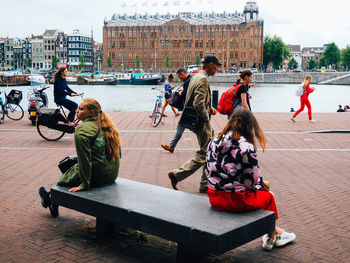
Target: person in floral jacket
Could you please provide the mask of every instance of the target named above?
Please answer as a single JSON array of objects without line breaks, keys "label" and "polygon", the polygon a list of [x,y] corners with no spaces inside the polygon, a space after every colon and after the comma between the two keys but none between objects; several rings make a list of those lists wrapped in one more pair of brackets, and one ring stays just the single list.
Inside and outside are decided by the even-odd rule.
[{"label": "person in floral jacket", "polygon": [[[224,129],[220,132],[216,138],[208,144],[208,149],[206,159],[206,174],[208,181],[208,189],[207,193],[211,205],[214,209],[231,212],[243,212],[258,209],[273,211],[277,220],[278,216],[275,199],[273,193],[269,191],[260,174],[256,149],[256,142],[257,140],[264,151],[266,144],[266,139],[257,121],[252,112],[246,109],[240,109],[234,112]],[[274,231],[263,236],[263,248],[269,250],[275,246],[277,247],[282,246],[294,240],[296,236],[294,233],[289,233],[281,229],[276,226]]]}]

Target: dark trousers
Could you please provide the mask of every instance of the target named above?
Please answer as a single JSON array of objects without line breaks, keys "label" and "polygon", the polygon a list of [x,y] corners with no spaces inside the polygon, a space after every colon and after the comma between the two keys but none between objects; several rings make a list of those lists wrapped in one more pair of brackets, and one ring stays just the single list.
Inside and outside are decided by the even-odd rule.
[{"label": "dark trousers", "polygon": [[59,105],[61,105],[70,111],[68,115],[68,119],[69,121],[73,121],[75,116],[75,111],[76,111],[78,107],[77,103],[66,98],[55,98],[55,103]]}]

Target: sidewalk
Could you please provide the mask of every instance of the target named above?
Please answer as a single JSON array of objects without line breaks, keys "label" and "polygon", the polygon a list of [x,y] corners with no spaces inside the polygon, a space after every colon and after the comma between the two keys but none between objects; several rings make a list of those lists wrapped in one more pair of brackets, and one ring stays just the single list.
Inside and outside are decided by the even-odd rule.
[{"label": "sidewalk", "polygon": [[[260,149],[258,153],[262,176],[271,183],[271,189],[275,194],[280,218],[277,225],[287,230],[295,232],[297,236],[296,242],[283,248],[275,248],[270,252],[262,251],[260,238],[218,257],[207,258],[209,262],[348,262],[350,255],[350,200],[349,196],[350,182],[349,178],[350,166],[350,133],[308,133],[309,131],[332,130],[350,130],[350,114],[344,113],[314,114],[317,123],[308,123],[306,114],[299,115],[296,123],[291,123],[289,113],[255,113],[268,139],[268,149],[263,153]],[[55,219],[50,218],[49,211],[41,207],[37,189],[42,185],[49,187],[55,185],[60,174],[57,165],[58,161],[71,154],[75,154],[73,135],[65,135],[59,142],[47,142],[41,138],[25,115],[23,120],[16,122],[5,118],[5,123],[0,125],[0,176],[2,180],[0,187],[0,262],[171,262],[175,262],[176,254],[174,244],[152,237],[145,243],[138,241],[132,236],[126,236],[112,244],[102,241],[96,241],[89,229],[93,228],[95,221],[92,217],[64,208],[60,208],[60,216]],[[161,143],[169,144],[175,132],[176,123],[179,119],[170,114],[159,127],[152,127],[147,112],[111,112],[110,114],[121,134],[123,144],[120,177],[171,188],[167,175],[168,170],[178,167],[189,158],[193,156],[198,147],[195,136],[190,132],[185,132],[174,153],[165,152],[160,146]],[[180,190],[198,194],[200,171],[178,184]],[[226,117],[218,115],[213,117],[212,123],[215,130],[219,131],[226,122]]]}]

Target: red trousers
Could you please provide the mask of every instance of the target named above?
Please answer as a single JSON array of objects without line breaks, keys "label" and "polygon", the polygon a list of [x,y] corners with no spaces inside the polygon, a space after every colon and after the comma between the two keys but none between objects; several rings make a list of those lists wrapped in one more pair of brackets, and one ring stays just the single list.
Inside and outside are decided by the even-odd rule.
[{"label": "red trousers", "polygon": [[300,109],[296,111],[294,115],[293,116],[294,119],[298,114],[304,110],[305,106],[306,105],[308,109],[308,114],[309,120],[312,120],[312,118],[311,105],[308,99],[308,97],[304,98],[302,95],[300,99],[301,104]]},{"label": "red trousers", "polygon": [[217,191],[208,189],[207,194],[209,198],[210,203],[213,208],[221,211],[232,212],[244,212],[259,209],[261,209],[275,212],[275,219],[278,220],[278,215],[274,196],[271,192],[262,190],[257,191],[256,193],[248,191],[244,192],[231,192]]}]

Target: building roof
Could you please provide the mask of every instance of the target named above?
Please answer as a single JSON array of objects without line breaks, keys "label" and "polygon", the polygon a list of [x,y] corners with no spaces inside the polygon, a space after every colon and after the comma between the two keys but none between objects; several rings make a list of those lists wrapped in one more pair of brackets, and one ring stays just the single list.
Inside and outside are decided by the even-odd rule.
[{"label": "building roof", "polygon": [[296,53],[297,52],[301,52],[301,46],[299,45],[288,45],[288,47],[291,51]]},{"label": "building roof", "polygon": [[302,49],[302,53],[313,53],[317,51],[323,51],[326,49],[323,47],[305,47]]}]

